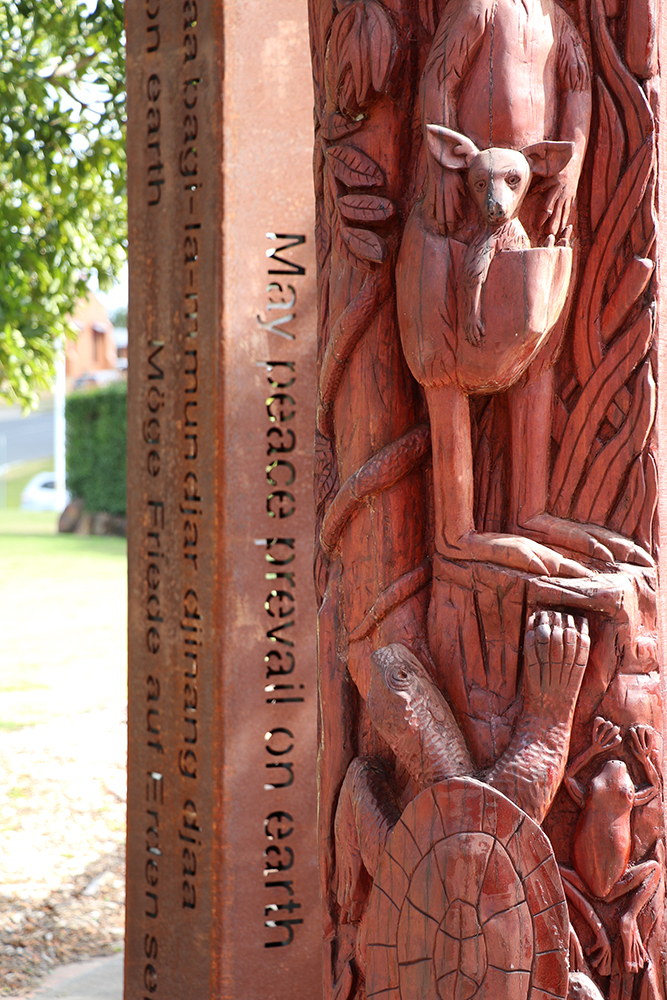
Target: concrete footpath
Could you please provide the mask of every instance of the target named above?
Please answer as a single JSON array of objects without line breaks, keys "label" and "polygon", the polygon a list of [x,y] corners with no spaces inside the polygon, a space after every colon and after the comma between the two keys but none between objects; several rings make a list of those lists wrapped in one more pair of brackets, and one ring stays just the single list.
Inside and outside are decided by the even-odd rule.
[{"label": "concrete footpath", "polygon": [[62,966],[49,975],[38,988],[28,994],[26,998],[35,998],[35,1000],[122,1000],[123,990],[123,953],[113,956]]}]

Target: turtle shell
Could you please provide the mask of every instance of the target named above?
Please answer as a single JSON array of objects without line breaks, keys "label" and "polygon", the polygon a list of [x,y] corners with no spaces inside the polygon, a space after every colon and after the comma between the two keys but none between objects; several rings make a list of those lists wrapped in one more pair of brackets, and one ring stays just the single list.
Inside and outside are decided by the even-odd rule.
[{"label": "turtle shell", "polygon": [[409,804],[389,838],[375,878],[367,912],[366,935],[366,988],[368,1000],[445,1000],[566,1000],[568,981],[568,910],[557,866],[550,843],[540,828],[518,807],[495,789],[472,778],[454,778],[432,785]]}]

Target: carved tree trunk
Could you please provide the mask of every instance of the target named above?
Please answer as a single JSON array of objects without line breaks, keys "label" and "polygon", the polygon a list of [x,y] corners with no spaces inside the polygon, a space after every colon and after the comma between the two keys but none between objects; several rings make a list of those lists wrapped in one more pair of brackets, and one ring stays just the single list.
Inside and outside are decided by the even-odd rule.
[{"label": "carved tree trunk", "polygon": [[320,598],[320,839],[327,1000],[453,1000],[588,997],[609,1000],[665,1000],[665,960],[661,694],[656,590],[657,512],[655,292],[657,31],[654,0],[586,0],[562,6],[555,0],[337,0],[310,0],[316,122],[317,241],[320,290],[316,580]]}]

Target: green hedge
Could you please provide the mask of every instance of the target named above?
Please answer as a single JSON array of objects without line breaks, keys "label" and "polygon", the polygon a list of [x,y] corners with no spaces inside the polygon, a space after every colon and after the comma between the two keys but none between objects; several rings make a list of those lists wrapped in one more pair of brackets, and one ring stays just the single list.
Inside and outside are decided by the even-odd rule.
[{"label": "green hedge", "polygon": [[66,403],[67,445],[67,485],[73,496],[82,497],[87,511],[126,515],[126,452],[127,430],[127,384],[123,382],[98,389],[75,393],[68,397]]}]

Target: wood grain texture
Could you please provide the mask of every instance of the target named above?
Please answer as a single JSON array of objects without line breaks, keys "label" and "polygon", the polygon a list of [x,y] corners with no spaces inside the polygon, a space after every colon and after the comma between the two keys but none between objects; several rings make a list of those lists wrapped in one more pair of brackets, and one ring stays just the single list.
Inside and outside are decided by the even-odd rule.
[{"label": "wood grain texture", "polygon": [[505,997],[663,1000],[665,928],[661,757],[662,709],[657,639],[656,266],[656,10],[651,0],[579,0],[578,4],[504,0],[349,0],[310,0],[316,108],[320,367],[316,486],[319,525],[315,575],[320,597],[320,843],[326,955],[324,989],[327,1000]]}]

